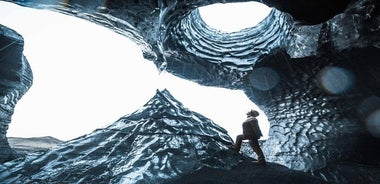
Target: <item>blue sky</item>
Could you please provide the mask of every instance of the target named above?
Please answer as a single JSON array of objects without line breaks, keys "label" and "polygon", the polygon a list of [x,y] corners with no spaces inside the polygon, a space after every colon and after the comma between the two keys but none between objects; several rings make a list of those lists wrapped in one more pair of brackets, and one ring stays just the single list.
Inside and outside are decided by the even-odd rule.
[{"label": "blue sky", "polygon": [[[5,2],[0,2],[0,23],[13,29],[22,35],[25,41],[24,52],[32,68],[34,76],[34,83],[31,88],[17,104],[8,132],[8,136],[26,137],[47,136],[53,136],[63,140],[69,140],[91,132],[95,129],[107,126],[126,114],[132,113],[144,105],[155,93],[156,89],[162,89],[167,88],[172,94],[176,98],[191,110],[201,113],[226,129],[234,140],[241,131],[241,124],[246,118],[245,112],[256,107],[241,91],[210,87],[205,87],[183,79],[178,78],[166,72],[160,74],[152,62],[144,59],[141,52],[136,44],[127,38],[117,34],[108,29],[74,17],[48,11],[25,8]],[[259,120],[263,132],[266,136],[269,128],[266,118],[262,115]],[[234,31],[235,28],[224,31]],[[223,10],[225,15],[227,10]]]}]

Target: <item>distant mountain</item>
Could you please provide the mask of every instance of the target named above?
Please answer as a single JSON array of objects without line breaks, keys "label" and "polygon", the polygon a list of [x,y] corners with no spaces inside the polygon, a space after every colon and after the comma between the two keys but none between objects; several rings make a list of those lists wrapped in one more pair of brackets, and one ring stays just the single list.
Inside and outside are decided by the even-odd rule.
[{"label": "distant mountain", "polygon": [[238,157],[230,148],[233,143],[226,130],[217,125],[207,118],[186,108],[166,90],[160,91],[140,109],[133,113],[125,116],[106,128],[96,130],[89,134],[61,144],[44,153],[39,153],[30,154],[26,157],[0,165],[0,181],[7,183],[109,183],[162,183],[196,171],[202,168],[229,169],[238,163]]},{"label": "distant mountain", "polygon": [[46,150],[54,147],[64,142],[60,140],[50,136],[46,136],[44,137],[33,137],[29,138],[13,137],[8,137],[8,141],[11,147],[19,153],[23,154],[30,153],[36,151]]}]

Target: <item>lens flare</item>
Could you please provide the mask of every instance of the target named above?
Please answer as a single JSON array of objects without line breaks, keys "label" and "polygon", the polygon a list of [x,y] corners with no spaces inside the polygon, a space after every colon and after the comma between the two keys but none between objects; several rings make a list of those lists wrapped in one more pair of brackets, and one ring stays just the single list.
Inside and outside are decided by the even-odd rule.
[{"label": "lens flare", "polygon": [[250,81],[253,87],[254,87],[260,90],[266,91],[271,89],[275,87],[279,82],[279,77],[278,73],[274,70],[270,68],[266,67],[261,67],[263,68],[258,68],[253,70],[251,74]]},{"label": "lens flare", "polygon": [[345,92],[349,90],[352,86],[354,82],[354,78],[352,73],[349,71],[343,68],[339,67],[326,67],[320,71],[317,77],[318,80],[322,88],[326,91],[332,94],[340,94]]},{"label": "lens flare", "polygon": [[377,109],[377,110],[370,114],[366,120],[367,128],[370,133],[375,137],[380,138],[380,109]]}]

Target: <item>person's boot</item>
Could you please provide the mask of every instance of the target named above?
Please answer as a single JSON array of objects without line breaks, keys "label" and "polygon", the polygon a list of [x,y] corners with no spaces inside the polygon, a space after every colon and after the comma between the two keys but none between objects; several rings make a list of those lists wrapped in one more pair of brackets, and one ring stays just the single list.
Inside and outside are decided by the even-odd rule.
[{"label": "person's boot", "polygon": [[253,163],[261,165],[265,165],[266,163],[265,158],[263,152],[258,144],[252,144],[251,146],[256,154],[257,154],[258,158],[258,160],[253,162]]}]

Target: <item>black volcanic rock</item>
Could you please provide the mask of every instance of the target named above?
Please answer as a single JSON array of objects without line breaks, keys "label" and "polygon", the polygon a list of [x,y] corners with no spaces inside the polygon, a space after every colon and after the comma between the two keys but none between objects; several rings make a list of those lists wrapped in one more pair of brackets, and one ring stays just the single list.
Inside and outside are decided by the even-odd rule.
[{"label": "black volcanic rock", "polygon": [[160,183],[200,169],[204,167],[223,169],[229,169],[238,163],[238,158],[229,147],[234,143],[225,130],[203,116],[184,108],[181,103],[174,99],[167,90],[158,92],[150,101],[137,111],[120,119],[108,127],[96,130],[89,134],[64,143],[44,153],[37,153],[31,154],[24,158],[8,162],[0,166],[0,180],[9,183],[29,183],[33,182],[52,183],[141,183]]},{"label": "black volcanic rock", "polygon": [[253,164],[251,160],[247,159],[242,159],[241,163],[230,170],[225,170],[209,168],[203,168],[199,170],[189,174],[183,176],[183,177],[169,181],[165,184],[234,184],[305,184],[303,183],[312,184],[323,184],[328,183],[324,179],[299,171],[291,170],[283,166],[276,164],[271,163],[267,163],[267,165],[257,165]]}]

